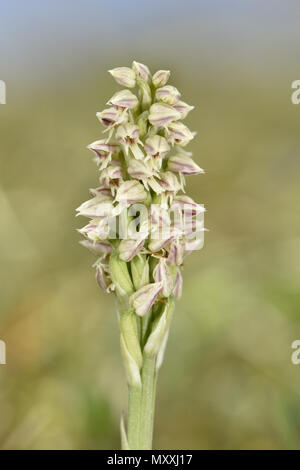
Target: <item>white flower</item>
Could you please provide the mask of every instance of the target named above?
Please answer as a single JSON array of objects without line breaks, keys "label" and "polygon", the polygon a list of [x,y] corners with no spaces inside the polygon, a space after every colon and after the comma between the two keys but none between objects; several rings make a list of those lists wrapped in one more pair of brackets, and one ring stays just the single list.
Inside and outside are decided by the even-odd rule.
[{"label": "white flower", "polygon": [[126,123],[119,126],[116,132],[116,139],[123,145],[126,155],[128,155],[129,148],[131,150],[135,158],[140,159],[144,158],[144,154],[138,144],[143,144],[139,139],[139,127],[132,123]]},{"label": "white flower", "polygon": [[144,240],[145,239],[125,239],[120,242],[119,249],[119,253],[120,259],[121,259],[127,262],[131,261],[141,250],[143,248]]},{"label": "white flower", "polygon": [[96,156],[96,163],[100,165],[100,169],[104,169],[107,165],[111,160],[112,154],[118,154],[119,150],[119,146],[114,144],[108,143],[103,139],[101,139],[93,142],[87,146],[88,149],[92,151]]},{"label": "white flower", "polygon": [[[172,145],[177,144],[177,145],[184,146],[188,144],[194,137],[193,133],[181,122],[170,122],[166,128],[166,136],[167,140],[171,146]],[[176,110],[179,114],[180,116],[180,113]]]},{"label": "white flower", "polygon": [[168,160],[168,169],[172,171],[181,173],[184,175],[196,175],[202,173],[204,173],[204,170],[197,165],[191,157],[184,155],[177,155],[170,157]]},{"label": "white flower", "polygon": [[139,289],[138,291],[131,295],[130,301],[135,310],[137,315],[143,316],[150,310],[157,298],[162,289],[162,282],[155,282],[157,283],[152,283],[145,286]]},{"label": "white flower", "polygon": [[105,126],[109,128],[113,127],[127,120],[124,110],[118,109],[117,109],[113,107],[106,109],[101,112],[96,113],[96,115],[100,122]]},{"label": "white flower", "polygon": [[194,109],[194,106],[191,106],[184,102],[179,100],[174,106],[175,109],[180,112],[181,116],[181,119],[185,119],[189,112]]},{"label": "white flower", "polygon": [[113,205],[112,200],[108,197],[104,197],[100,195],[93,198],[81,204],[76,210],[78,213],[78,215],[94,218],[101,217],[105,217],[109,215],[113,209]]},{"label": "white flower", "polygon": [[138,104],[138,100],[136,96],[129,90],[121,90],[121,91],[114,93],[113,97],[106,103],[116,108],[117,109],[123,109],[128,108],[130,109],[135,108]]},{"label": "white flower", "polygon": [[135,180],[131,180],[123,182],[117,191],[115,199],[118,202],[129,204],[133,204],[135,203],[142,202],[147,198],[147,194],[142,184]]},{"label": "white flower", "polygon": [[150,108],[150,113],[148,119],[150,123],[154,126],[159,127],[161,126],[164,127],[171,122],[180,119],[180,113],[174,108],[166,104],[162,103],[154,103]]},{"label": "white flower", "polygon": [[164,137],[157,135],[153,135],[155,136],[148,137],[145,142],[145,150],[147,154],[154,158],[161,157],[165,157],[169,151],[170,147],[168,143]]}]

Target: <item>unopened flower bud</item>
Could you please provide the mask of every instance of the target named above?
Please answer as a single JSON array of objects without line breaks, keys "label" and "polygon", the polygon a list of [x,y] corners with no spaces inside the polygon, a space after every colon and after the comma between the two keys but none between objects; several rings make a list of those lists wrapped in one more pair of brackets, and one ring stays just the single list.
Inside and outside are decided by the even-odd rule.
[{"label": "unopened flower bud", "polygon": [[138,331],[137,326],[136,317],[133,310],[129,308],[120,314],[120,330],[126,344],[128,350],[130,354],[136,362],[140,369],[142,365],[142,354],[139,342],[138,335]]},{"label": "unopened flower bud", "polygon": [[134,61],[133,60],[132,67],[132,68],[135,73],[137,77],[139,77],[147,83],[149,83],[151,79],[151,74],[149,68],[145,65],[141,63]]},{"label": "unopened flower bud", "polygon": [[189,112],[194,109],[194,106],[191,106],[184,102],[179,100],[174,106],[175,109],[180,112],[181,116],[181,119],[185,119]]},{"label": "unopened flower bud", "polygon": [[148,111],[144,111],[143,113],[139,115],[137,122],[137,124],[139,127],[140,133],[140,137],[144,137],[147,133],[148,127],[148,119],[149,113]]},{"label": "unopened flower bud", "polygon": [[143,316],[150,310],[157,298],[162,289],[162,282],[156,283],[151,283],[143,287],[133,294],[131,296],[130,301],[132,305],[135,310],[137,315]]},{"label": "unopened flower bud", "polygon": [[146,255],[140,254],[136,255],[131,261],[131,273],[135,289],[138,290],[148,284],[149,284],[149,263],[147,259]]},{"label": "unopened flower bud", "polygon": [[168,169],[172,171],[181,173],[184,175],[194,175],[204,173],[204,170],[197,165],[191,157],[184,155],[176,155],[171,157],[170,157],[168,161]]},{"label": "unopened flower bud", "polygon": [[170,76],[170,71],[166,70],[159,70],[153,75],[152,82],[155,87],[163,87],[167,83]]},{"label": "unopened flower bud", "polygon": [[121,352],[123,360],[125,367],[127,379],[129,385],[135,387],[141,387],[141,382],[140,369],[137,363],[130,353],[127,346],[123,336],[122,333],[120,337],[120,342]]},{"label": "unopened flower bud", "polygon": [[117,83],[121,85],[126,87],[131,88],[135,87],[136,83],[136,77],[135,73],[131,68],[125,67],[118,67],[116,68],[108,71],[113,76]]},{"label": "unopened flower bud", "polygon": [[116,293],[120,296],[123,297],[132,295],[133,291],[133,286],[128,270],[126,262],[120,259],[118,253],[114,253],[110,255],[109,268],[111,277],[116,289]]},{"label": "unopened flower bud", "polygon": [[[192,132],[181,122],[173,122],[169,123],[166,129],[166,135],[168,142],[172,145],[177,144],[181,146],[185,146],[186,145],[192,140],[194,136]],[[177,111],[179,115],[181,114]]]},{"label": "unopened flower bud", "polygon": [[166,104],[162,103],[154,103],[150,108],[150,113],[148,119],[150,123],[154,126],[159,127],[161,126],[164,127],[169,123],[176,120],[180,119],[180,114],[177,110],[170,106]]},{"label": "unopened flower bud", "polygon": [[174,300],[170,299],[168,303],[165,307],[161,315],[154,321],[151,332],[144,348],[145,354],[149,356],[156,356],[163,344],[164,339],[167,332],[168,332],[172,316],[174,309]]},{"label": "unopened flower bud", "polygon": [[122,109],[127,108],[131,109],[136,107],[138,104],[138,100],[136,96],[129,90],[122,90],[120,91],[115,93],[111,99],[106,103],[116,108],[117,109],[121,108]]},{"label": "unopened flower bud", "polygon": [[123,182],[117,191],[116,197],[116,201],[125,203],[130,204],[134,204],[139,202],[143,202],[146,198],[147,194],[142,184],[135,180],[130,180]]},{"label": "unopened flower bud", "polygon": [[155,97],[157,101],[161,101],[169,105],[173,105],[176,109],[175,105],[179,100],[181,95],[179,91],[175,87],[170,85],[166,85],[166,86],[158,88],[156,91]]},{"label": "unopened flower bud", "polygon": [[163,287],[162,289],[162,293],[164,297],[169,297],[173,289],[174,282],[173,279],[172,275],[168,266],[165,258],[161,258],[155,268],[153,272],[153,278],[155,282],[162,282]]}]

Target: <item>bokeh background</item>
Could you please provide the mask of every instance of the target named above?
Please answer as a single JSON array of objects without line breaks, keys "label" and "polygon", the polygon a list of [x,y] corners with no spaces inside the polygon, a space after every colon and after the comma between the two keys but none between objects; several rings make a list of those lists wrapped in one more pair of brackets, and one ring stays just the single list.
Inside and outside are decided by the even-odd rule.
[{"label": "bokeh background", "polygon": [[190,146],[207,175],[188,178],[188,193],[207,207],[205,247],[187,260],[184,270],[184,292],[176,311],[165,361],[159,378],[154,448],[231,449],[291,449],[300,447],[300,367],[291,363],[291,342],[300,338],[300,300],[299,139],[300,107],[291,103],[291,81],[299,79],[300,11],[299,1],[255,0],[120,1],[70,0],[11,0],[0,4],[0,78],[7,83],[7,105],[0,105],[0,292],[0,338],[7,344],[7,365],[0,365],[0,447],[4,449],[107,449],[119,447],[119,415],[126,406],[125,376],[120,359],[118,329],[113,298],[97,288],[92,268],[93,256],[79,245],[76,230],[85,223],[74,216],[74,209],[88,197],[88,189],[97,183],[96,169],[86,145],[101,137],[101,127],[94,115],[118,88],[106,70],[136,60],[148,64],[152,72],[162,68],[172,70],[171,83],[180,88],[184,100],[196,107],[186,123],[199,134]]}]

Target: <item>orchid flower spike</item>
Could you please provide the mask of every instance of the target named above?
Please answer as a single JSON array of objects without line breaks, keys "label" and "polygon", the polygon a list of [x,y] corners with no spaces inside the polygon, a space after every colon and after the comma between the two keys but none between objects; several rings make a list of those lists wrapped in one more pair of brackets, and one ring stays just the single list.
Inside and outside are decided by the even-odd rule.
[{"label": "orchid flower spike", "polygon": [[88,223],[79,231],[83,238],[81,245],[89,249],[97,258],[94,264],[97,284],[106,292],[113,294],[117,300],[121,348],[129,389],[129,404],[127,424],[121,422],[122,449],[151,449],[152,441],[154,394],[157,372],[162,363],[175,303],[182,293],[182,265],[187,256],[203,246],[204,222],[204,206],[197,203],[185,194],[185,177],[205,173],[189,152],[183,148],[196,136],[182,121],[194,107],[182,101],[180,91],[169,83],[170,71],[161,69],[152,75],[148,66],[134,60],[131,67],[121,66],[108,71],[118,84],[125,88],[115,92],[107,102],[107,108],[97,113],[97,117],[107,133],[105,138],[96,140],[87,146],[93,153],[98,173],[98,182],[90,192],[91,198],[77,207],[77,215],[88,217]]}]

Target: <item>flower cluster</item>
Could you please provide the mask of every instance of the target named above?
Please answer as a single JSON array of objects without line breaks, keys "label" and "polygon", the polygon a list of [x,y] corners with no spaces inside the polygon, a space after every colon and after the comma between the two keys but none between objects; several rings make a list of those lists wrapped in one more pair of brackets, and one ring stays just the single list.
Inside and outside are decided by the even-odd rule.
[{"label": "flower cluster", "polygon": [[[190,241],[197,218],[205,209],[185,194],[185,176],[201,174],[203,171],[184,148],[195,136],[182,121],[193,108],[182,100],[180,92],[173,86],[167,84],[171,72],[161,69],[152,76],[147,66],[134,61],[131,68],[119,67],[109,71],[118,84],[126,88],[117,92],[108,100],[106,109],[96,114],[104,128],[105,138],[93,142],[88,147],[94,154],[94,158],[99,170],[99,187],[90,190],[92,197],[77,209],[78,214],[90,218],[89,223],[78,231],[84,236],[82,244],[99,256],[95,264],[97,281],[106,292],[115,291],[121,311],[121,343],[130,383],[140,383],[139,373],[143,353],[157,355],[157,363],[159,367],[167,335],[174,298],[179,298],[182,291],[181,267],[186,256],[203,245],[203,237]],[[137,211],[132,208],[142,205],[147,209],[146,220],[136,216]],[[127,230],[125,238],[120,232],[125,222],[136,230]],[[140,326],[137,320],[140,316],[144,321],[144,327]],[[184,215],[184,234],[180,226]],[[112,230],[112,217],[115,221]]]}]

